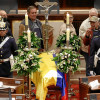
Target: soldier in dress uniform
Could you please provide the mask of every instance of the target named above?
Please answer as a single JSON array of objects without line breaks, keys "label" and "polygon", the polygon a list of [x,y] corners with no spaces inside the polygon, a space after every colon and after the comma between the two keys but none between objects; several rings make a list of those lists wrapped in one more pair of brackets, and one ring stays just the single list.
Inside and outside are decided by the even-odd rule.
[{"label": "soldier in dress uniform", "polygon": [[11,70],[11,55],[17,55],[17,52],[16,51],[18,48],[16,44],[15,39],[13,37],[9,36],[6,35],[8,31],[8,27],[6,22],[2,22],[1,20],[0,25],[0,77],[12,77],[13,76]]},{"label": "soldier in dress uniform", "polygon": [[[96,75],[94,74],[95,72],[97,76],[98,75],[100,75],[100,28],[98,31],[99,34],[96,36],[94,36],[91,42],[90,54],[89,63],[90,74],[92,75]],[[96,60],[96,64],[95,65],[95,60]],[[94,59],[95,58],[96,56],[96,59]]]},{"label": "soldier in dress uniform", "polygon": [[7,33],[8,36],[13,36],[12,32],[11,31],[10,23],[8,21],[7,14],[4,10],[0,10],[0,12],[1,20],[2,20],[7,23],[7,25],[9,29]]}]

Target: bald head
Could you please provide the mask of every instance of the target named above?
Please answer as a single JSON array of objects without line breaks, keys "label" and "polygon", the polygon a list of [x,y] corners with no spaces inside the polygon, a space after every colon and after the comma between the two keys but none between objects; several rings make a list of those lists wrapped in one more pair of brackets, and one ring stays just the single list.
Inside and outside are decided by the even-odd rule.
[{"label": "bald head", "polygon": [[4,10],[0,10],[0,16],[4,17],[2,18],[7,18],[7,14]]},{"label": "bald head", "polygon": [[89,13],[89,17],[96,16],[98,17],[98,12],[96,8],[91,8],[93,9],[90,9]]}]

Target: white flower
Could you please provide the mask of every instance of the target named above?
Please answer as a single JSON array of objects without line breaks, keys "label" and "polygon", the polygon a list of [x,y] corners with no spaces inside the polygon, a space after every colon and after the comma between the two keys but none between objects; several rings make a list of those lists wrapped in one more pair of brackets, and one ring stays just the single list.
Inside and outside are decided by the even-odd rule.
[{"label": "white flower", "polygon": [[58,54],[55,55],[58,56]]},{"label": "white flower", "polygon": [[64,63],[65,65],[65,60],[61,61],[62,66]]},{"label": "white flower", "polygon": [[30,54],[27,56],[30,58],[34,57]]},{"label": "white flower", "polygon": [[25,51],[29,51],[29,48],[24,48]]},{"label": "white flower", "polygon": [[67,56],[64,57],[67,58]]},{"label": "white flower", "polygon": [[31,53],[35,56],[36,56],[36,53]]},{"label": "white flower", "polygon": [[67,68],[66,72],[67,74],[69,70]]},{"label": "white flower", "polygon": [[29,59],[30,58],[26,58],[25,62],[26,60],[28,63]]},{"label": "white flower", "polygon": [[24,65],[24,70],[27,70],[28,66]]},{"label": "white flower", "polygon": [[62,63],[61,63],[58,65],[62,66]]},{"label": "white flower", "polygon": [[34,33],[35,37],[37,37],[37,33],[35,31]]},{"label": "white flower", "polygon": [[64,56],[62,56],[61,59],[64,59]]},{"label": "white flower", "polygon": [[78,59],[73,59],[75,61]]},{"label": "white flower", "polygon": [[63,68],[63,66],[59,66],[62,68]]},{"label": "white flower", "polygon": [[21,65],[23,68],[25,64],[23,63]]},{"label": "white flower", "polygon": [[63,63],[64,64],[66,64],[64,60]]},{"label": "white flower", "polygon": [[27,36],[22,37],[27,40]]},{"label": "white flower", "polygon": [[23,50],[20,54],[20,56],[24,55],[24,54]]},{"label": "white flower", "polygon": [[36,66],[37,64],[38,63],[33,63],[32,66]]},{"label": "white flower", "polygon": [[71,70],[75,67],[72,66],[71,65],[69,69]]},{"label": "white flower", "polygon": [[68,57],[70,57],[70,54],[68,54]]},{"label": "white flower", "polygon": [[64,54],[60,53],[61,56]]},{"label": "white flower", "polygon": [[65,52],[66,57],[68,53]]}]

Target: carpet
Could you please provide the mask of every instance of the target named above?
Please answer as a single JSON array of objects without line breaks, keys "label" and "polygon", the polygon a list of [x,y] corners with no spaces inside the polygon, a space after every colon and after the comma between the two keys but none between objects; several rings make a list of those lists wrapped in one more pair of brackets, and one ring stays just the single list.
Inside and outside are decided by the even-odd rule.
[{"label": "carpet", "polygon": [[71,85],[72,91],[73,94],[75,94],[71,96],[70,99],[71,100],[79,100],[79,85],[77,84],[73,84]]}]

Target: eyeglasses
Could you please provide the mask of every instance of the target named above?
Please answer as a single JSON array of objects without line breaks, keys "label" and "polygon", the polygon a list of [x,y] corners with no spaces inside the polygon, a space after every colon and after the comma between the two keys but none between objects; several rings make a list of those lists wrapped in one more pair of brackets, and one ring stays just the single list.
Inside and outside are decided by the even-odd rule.
[{"label": "eyeglasses", "polygon": [[71,18],[71,20],[75,17],[69,17],[70,20]]}]

